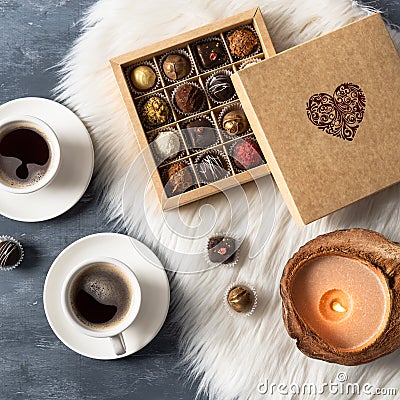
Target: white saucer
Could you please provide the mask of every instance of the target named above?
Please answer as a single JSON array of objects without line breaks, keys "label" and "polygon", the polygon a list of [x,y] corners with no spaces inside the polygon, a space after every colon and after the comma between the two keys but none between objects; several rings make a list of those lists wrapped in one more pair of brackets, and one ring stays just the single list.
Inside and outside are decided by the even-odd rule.
[{"label": "white saucer", "polygon": [[[81,355],[92,358],[106,360],[120,358],[133,354],[149,343],[157,334],[163,325],[169,309],[170,293],[168,278],[162,265],[154,253],[142,243],[128,236],[112,233],[101,233],[88,236],[75,242],[65,249],[55,260],[48,273],[44,287],[43,300],[46,316],[51,327],[59,339],[68,347]],[[130,327],[125,331],[124,336],[127,352],[121,356],[116,356],[113,350],[111,342],[108,338],[93,338],[79,332],[70,324],[63,314],[61,302],[61,290],[64,280],[71,268],[85,260],[102,255],[118,259],[130,267],[138,278],[142,291],[142,304],[138,316]]]},{"label": "white saucer", "polygon": [[27,222],[34,222],[47,220],[61,215],[77,203],[87,189],[93,173],[94,160],[93,147],[89,133],[80,119],[71,110],[56,102],[42,98],[27,97],[11,101],[0,106],[0,119],[16,114],[29,115],[42,119],[54,130],[59,140],[62,154],[62,159],[59,171],[55,179],[46,187],[33,193],[27,194],[13,194],[0,189],[0,214],[15,220]]}]

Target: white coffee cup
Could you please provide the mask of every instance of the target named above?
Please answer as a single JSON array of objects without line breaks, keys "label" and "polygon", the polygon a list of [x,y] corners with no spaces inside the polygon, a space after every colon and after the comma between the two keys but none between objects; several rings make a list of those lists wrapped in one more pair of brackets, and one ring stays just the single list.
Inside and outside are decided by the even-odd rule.
[{"label": "white coffee cup", "polygon": [[57,175],[61,161],[61,153],[59,141],[53,129],[45,122],[37,117],[26,115],[15,115],[4,119],[0,120],[0,142],[8,134],[13,131],[20,129],[27,129],[38,133],[46,142],[49,148],[49,165],[43,176],[34,183],[25,185],[22,183],[15,184],[17,183],[6,182],[6,179],[0,179],[0,190],[4,190],[16,194],[25,194],[34,192],[39,190],[50,184]]},{"label": "white coffee cup", "polygon": [[[126,348],[123,333],[135,320],[139,312],[141,304],[141,290],[140,285],[136,276],[132,270],[128,266],[122,262],[113,258],[107,257],[102,257],[95,259],[87,260],[76,266],[71,270],[64,282],[62,290],[62,308],[65,315],[69,322],[80,332],[91,337],[102,338],[110,338],[115,354],[120,355],[126,353]],[[109,328],[97,329],[84,324],[78,317],[72,306],[71,292],[71,288],[76,278],[87,269],[100,264],[112,264],[124,278],[130,287],[132,294],[130,297],[131,302],[128,310],[123,318]]]}]

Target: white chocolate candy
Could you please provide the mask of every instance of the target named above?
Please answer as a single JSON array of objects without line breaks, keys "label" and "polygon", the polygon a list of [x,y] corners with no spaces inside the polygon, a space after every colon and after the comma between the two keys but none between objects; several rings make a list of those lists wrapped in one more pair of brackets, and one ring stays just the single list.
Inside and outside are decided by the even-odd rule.
[{"label": "white chocolate candy", "polygon": [[159,157],[162,161],[171,157],[175,155],[180,151],[181,147],[180,141],[177,133],[172,131],[163,131],[158,134],[152,144],[152,149]]}]

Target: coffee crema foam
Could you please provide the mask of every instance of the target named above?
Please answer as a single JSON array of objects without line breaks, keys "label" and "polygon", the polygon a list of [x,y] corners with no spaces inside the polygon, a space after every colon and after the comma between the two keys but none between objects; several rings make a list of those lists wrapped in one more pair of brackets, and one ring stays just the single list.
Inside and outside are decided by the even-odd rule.
[{"label": "coffee crema foam", "polygon": [[38,183],[46,174],[49,169],[50,165],[50,160],[43,166],[38,165],[34,164],[27,164],[28,173],[29,175],[27,179],[21,179],[16,175],[16,171],[22,163],[19,159],[12,157],[5,157],[0,154],[0,179],[5,185],[14,187],[21,188],[32,186]]},{"label": "coffee crema foam", "polygon": [[133,291],[127,277],[115,266],[109,263],[98,263],[90,266],[85,269],[74,278],[70,288],[70,304],[75,315],[82,324],[89,328],[97,330],[109,329],[121,323],[129,311],[133,298]]},{"label": "coffee crema foam", "polygon": [[31,126],[20,126],[12,129],[3,136],[0,140],[0,180],[6,185],[11,187],[22,188],[36,185],[46,174],[51,167],[52,155],[50,143],[45,134]]}]

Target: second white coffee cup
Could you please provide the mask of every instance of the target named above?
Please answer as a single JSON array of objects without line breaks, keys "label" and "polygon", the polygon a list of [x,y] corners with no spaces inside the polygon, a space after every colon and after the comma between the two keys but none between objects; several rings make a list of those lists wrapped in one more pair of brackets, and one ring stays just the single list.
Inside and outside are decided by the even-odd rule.
[{"label": "second white coffee cup", "polygon": [[[98,338],[110,338],[116,355],[123,355],[126,351],[126,345],[123,337],[123,333],[135,320],[139,312],[141,304],[141,290],[139,282],[133,271],[126,265],[122,262],[113,258],[105,257],[87,260],[76,266],[71,270],[63,284],[62,295],[62,306],[64,314],[68,320],[77,330],[86,335]],[[76,311],[72,305],[72,296],[71,292],[76,278],[90,268],[96,268],[96,265],[103,265],[108,264],[115,268],[123,278],[129,286],[132,293],[129,300],[128,311],[124,314],[123,318],[108,328],[97,328],[93,325],[89,326],[83,322],[77,315]],[[95,271],[92,273],[95,275]]]}]

